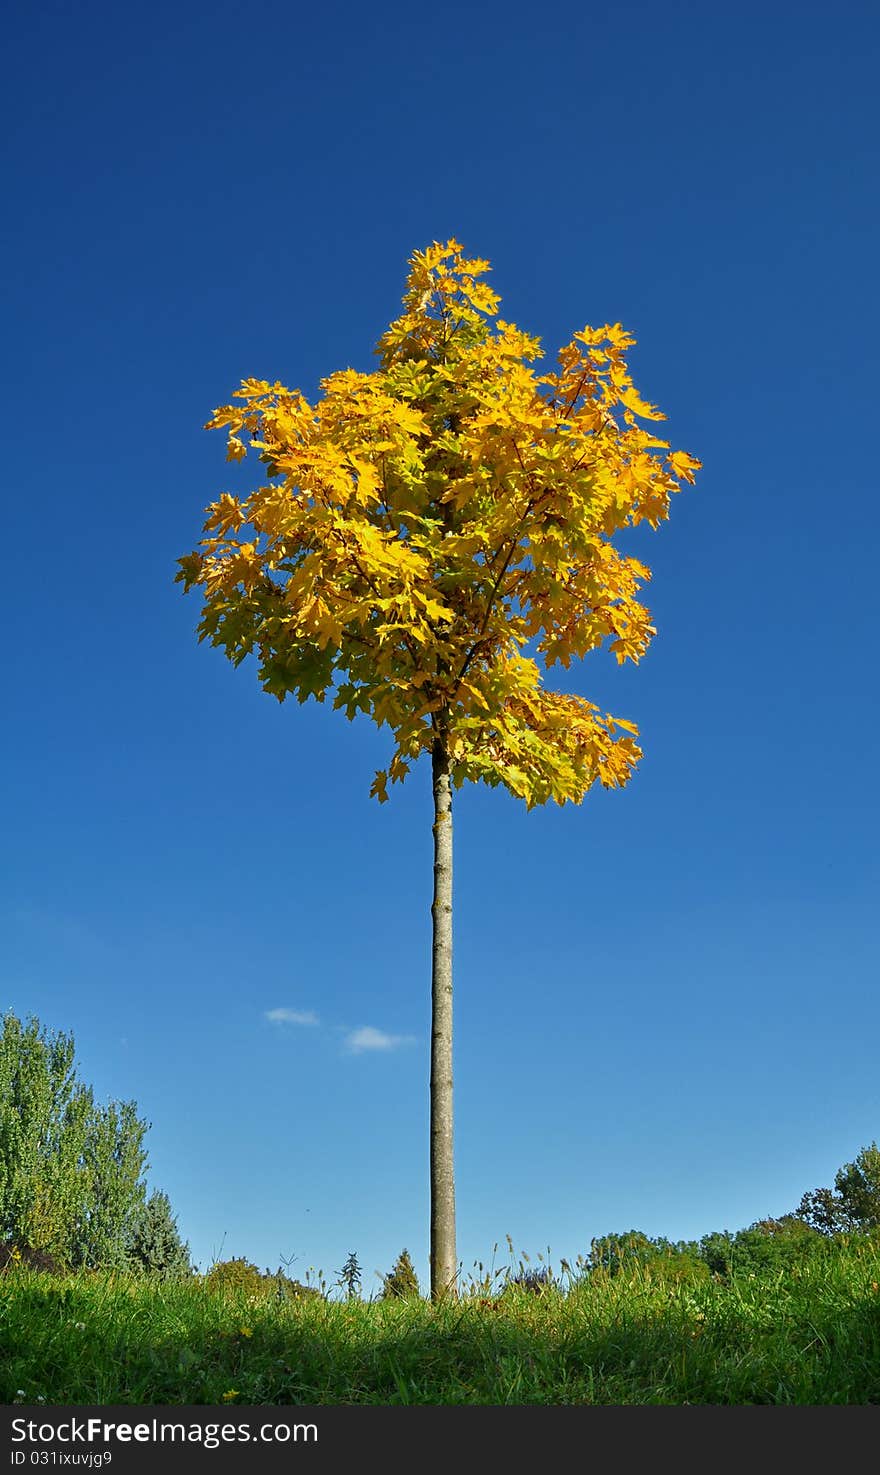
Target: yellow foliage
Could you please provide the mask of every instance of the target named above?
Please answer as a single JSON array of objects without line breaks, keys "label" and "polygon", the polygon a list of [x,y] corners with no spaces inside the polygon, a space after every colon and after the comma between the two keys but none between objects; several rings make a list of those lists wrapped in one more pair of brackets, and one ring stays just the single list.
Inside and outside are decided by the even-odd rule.
[{"label": "yellow foliage", "polygon": [[238,662],[255,653],[264,687],[279,699],[333,696],[349,717],[364,711],[393,731],[394,748],[387,772],[377,773],[371,792],[384,802],[388,781],[402,782],[412,761],[441,742],[453,756],[453,779],[502,784],[528,803],[580,801],[594,782],[610,787],[625,784],[640,756],[635,723],[604,714],[582,698],[545,691],[538,663],[568,665],[606,643],[619,662],[640,660],[655,631],[637,595],[650,570],[613,547],[614,534],[645,521],[654,528],[668,516],[670,497],[701,465],[635,423],[665,418],[633,386],[624,354],[636,341],[620,324],[583,328],[558,352],[555,370],[539,372],[540,341],[498,316],[499,297],[482,279],[490,269],[452,240],[413,254],[401,313],[379,340],[376,371],[342,370],[323,379],[317,404],[277,383],[249,378],[207,424],[227,431],[229,460],[256,451],[268,478],[245,498],[223,493],[208,511],[201,548],[180,560],[179,580],[203,593],[200,633]]}]

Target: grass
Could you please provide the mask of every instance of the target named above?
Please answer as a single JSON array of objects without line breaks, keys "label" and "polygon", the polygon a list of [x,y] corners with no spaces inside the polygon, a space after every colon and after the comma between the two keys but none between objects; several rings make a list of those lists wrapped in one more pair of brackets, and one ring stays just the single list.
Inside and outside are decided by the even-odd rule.
[{"label": "grass", "polygon": [[91,1274],[61,1278],[13,1269],[0,1276],[0,1400],[5,1403],[175,1405],[469,1404],[500,1405],[782,1404],[811,1405],[880,1403],[880,1248],[861,1245],[817,1256],[783,1274],[714,1279],[670,1278],[646,1266],[612,1277],[594,1273],[538,1295],[510,1286],[498,1297],[476,1293],[435,1306],[423,1301],[255,1301],[239,1294],[208,1292],[200,1282],[168,1283]]}]

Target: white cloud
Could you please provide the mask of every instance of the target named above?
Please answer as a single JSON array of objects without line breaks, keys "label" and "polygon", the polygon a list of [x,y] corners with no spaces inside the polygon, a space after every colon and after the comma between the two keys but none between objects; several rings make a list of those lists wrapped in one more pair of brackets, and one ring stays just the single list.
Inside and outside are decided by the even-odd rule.
[{"label": "white cloud", "polygon": [[318,1016],[312,1011],[305,1011],[282,1007],[266,1011],[264,1017],[274,1023],[287,1023],[297,1025],[313,1026],[319,1023]]},{"label": "white cloud", "polygon": [[413,1043],[413,1037],[390,1034],[370,1026],[364,1026],[348,1033],[345,1040],[345,1047],[349,1053],[386,1052]]}]

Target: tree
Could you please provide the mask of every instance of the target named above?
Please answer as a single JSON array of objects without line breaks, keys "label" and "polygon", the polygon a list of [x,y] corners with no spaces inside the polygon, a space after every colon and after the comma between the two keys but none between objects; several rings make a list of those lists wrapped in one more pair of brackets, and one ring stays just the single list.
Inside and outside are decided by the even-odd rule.
[{"label": "tree", "polygon": [[392,1270],[383,1277],[382,1299],[404,1299],[420,1296],[420,1289],[417,1275],[408,1251],[405,1247],[396,1260]]},{"label": "tree", "polygon": [[167,1195],[155,1190],[149,1198],[132,1217],[127,1228],[125,1251],[127,1264],[136,1273],[146,1273],[169,1279],[187,1278],[192,1272],[188,1245],[183,1242]]},{"label": "tree", "polygon": [[362,1274],[362,1268],[357,1259],[355,1252],[351,1252],[342,1268],[338,1273],[337,1285],[344,1289],[349,1300],[357,1299],[360,1293]]},{"label": "tree", "polygon": [[83,1165],[94,1106],[88,1092],[75,1078],[73,1038],[46,1032],[34,1018],[23,1024],[11,1011],[4,1016],[0,1044],[0,1237],[66,1260],[78,1227],[87,1215],[88,1187]]},{"label": "tree", "polygon": [[647,1263],[661,1252],[656,1242],[640,1231],[634,1229],[623,1233],[612,1233],[592,1240],[587,1262],[591,1271],[604,1271],[613,1276],[621,1272]]},{"label": "tree", "polygon": [[708,1276],[708,1270],[701,1253],[701,1246],[695,1241],[671,1241],[662,1236],[650,1237],[637,1229],[626,1232],[609,1234],[592,1240],[587,1265],[591,1274],[611,1277],[649,1272],[652,1278],[670,1284],[685,1281],[697,1281]]},{"label": "tree", "polygon": [[828,1188],[819,1188],[804,1194],[794,1215],[809,1227],[828,1237],[853,1227],[840,1196]]},{"label": "tree", "polygon": [[452,1018],[452,789],[468,780],[503,786],[528,804],[580,802],[592,785],[623,786],[641,755],[636,724],[607,714],[581,696],[545,690],[538,664],[567,666],[607,642],[619,662],[640,660],[655,629],[637,595],[650,570],[612,545],[613,534],[642,523],[655,527],[668,516],[670,496],[700,465],[637,423],[664,417],[635,390],[624,355],[635,340],[618,324],[577,332],[548,373],[535,372],[540,342],[498,316],[499,298],[482,280],[489,262],[467,259],[455,240],[412,256],[403,311],[378,342],[379,367],[371,373],[345,369],[323,379],[317,404],[279,384],[249,378],[207,424],[228,432],[228,459],[242,460],[251,444],[267,471],[264,483],[244,498],[225,492],[209,507],[200,548],[181,559],[177,578],[204,597],[198,637],[222,648],[235,666],[254,653],[263,688],[280,700],[328,697],[350,718],[365,712],[394,738],[390,764],[376,775],[371,792],[381,801],[423,753],[432,759],[434,855],[430,1111],[431,1295],[455,1290],[457,1272],[453,1159]]},{"label": "tree", "polygon": [[835,1189],[852,1224],[860,1230],[870,1230],[880,1228],[880,1151],[875,1141],[868,1146],[862,1148],[853,1162],[844,1165],[835,1175]]},{"label": "tree", "polygon": [[144,1177],[148,1156],[142,1142],[149,1124],[138,1117],[135,1102],[111,1102],[105,1107],[96,1107],[82,1160],[82,1169],[87,1187],[87,1212],[78,1222],[72,1243],[73,1263],[79,1266],[125,1269],[127,1262],[126,1244],[130,1220],[141,1212],[146,1192]]},{"label": "tree", "polygon": [[777,1274],[806,1261],[824,1243],[821,1235],[795,1215],[786,1215],[780,1218],[766,1218],[736,1232],[715,1232],[702,1237],[699,1247],[700,1256],[711,1272],[727,1279],[734,1275]]},{"label": "tree", "polygon": [[796,1212],[796,1217],[825,1235],[831,1235],[852,1230],[867,1231],[880,1228],[880,1150],[874,1142],[862,1148],[852,1163],[845,1164],[836,1172],[834,1189],[820,1188],[804,1194]]},{"label": "tree", "polygon": [[143,1176],[147,1157],[143,1142],[147,1127],[133,1102],[96,1103],[92,1090],[77,1077],[73,1036],[48,1031],[34,1018],[23,1024],[11,1011],[4,1016],[0,1036],[0,1239],[30,1251],[38,1251],[71,1268],[126,1267],[133,1224],[143,1212],[146,1188]]}]

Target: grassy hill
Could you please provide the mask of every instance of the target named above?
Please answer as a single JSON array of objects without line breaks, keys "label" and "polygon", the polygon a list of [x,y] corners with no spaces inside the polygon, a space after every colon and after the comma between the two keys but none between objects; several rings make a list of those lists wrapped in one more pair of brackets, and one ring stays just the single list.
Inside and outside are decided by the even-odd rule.
[{"label": "grassy hill", "polygon": [[459,1301],[434,1306],[420,1299],[336,1302],[317,1296],[296,1300],[209,1289],[199,1277],[175,1283],[95,1273],[58,1277],[10,1266],[0,1277],[0,1401],[26,1404],[343,1404],[863,1404],[880,1402],[880,1246],[875,1237],[838,1237],[796,1264],[716,1275],[674,1256],[610,1273],[599,1268],[537,1293],[511,1284],[494,1296],[475,1286]]}]

